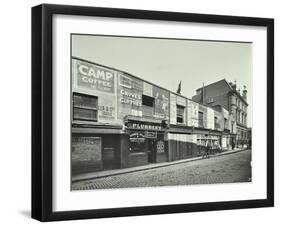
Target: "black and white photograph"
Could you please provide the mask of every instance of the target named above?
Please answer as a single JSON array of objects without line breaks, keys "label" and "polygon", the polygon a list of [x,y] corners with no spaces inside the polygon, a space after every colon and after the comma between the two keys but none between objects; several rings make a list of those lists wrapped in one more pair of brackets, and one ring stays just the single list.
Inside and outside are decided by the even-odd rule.
[{"label": "black and white photograph", "polygon": [[252,147],[252,100],[253,86],[252,82],[253,64],[252,42],[246,42],[166,38],[156,37],[113,36],[98,34],[82,34],[72,33],[71,38],[71,112],[71,191],[103,189],[113,189],[170,186],[209,186],[213,184],[238,183],[252,183]]}]

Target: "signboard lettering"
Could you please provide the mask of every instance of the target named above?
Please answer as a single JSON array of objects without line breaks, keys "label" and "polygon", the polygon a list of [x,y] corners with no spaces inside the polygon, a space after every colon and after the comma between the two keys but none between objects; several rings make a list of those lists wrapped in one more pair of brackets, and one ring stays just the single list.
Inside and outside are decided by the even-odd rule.
[{"label": "signboard lettering", "polygon": [[162,153],[166,150],[165,149],[164,141],[161,140],[156,143],[157,151],[158,153]]},{"label": "signboard lettering", "polygon": [[158,131],[162,130],[162,127],[160,125],[146,124],[141,123],[137,122],[129,122],[128,125],[129,128],[136,129],[151,130],[158,130]]},{"label": "signboard lettering", "polygon": [[74,71],[76,78],[78,88],[82,88],[90,90],[94,90],[112,93],[114,92],[114,89],[115,75],[113,71],[97,65],[91,63],[75,60],[74,62],[76,63],[76,67]]},{"label": "signboard lettering", "polygon": [[143,134],[141,133],[134,133],[130,134],[130,139],[129,137],[130,141],[131,142],[139,142],[140,143],[145,142],[145,138]]}]

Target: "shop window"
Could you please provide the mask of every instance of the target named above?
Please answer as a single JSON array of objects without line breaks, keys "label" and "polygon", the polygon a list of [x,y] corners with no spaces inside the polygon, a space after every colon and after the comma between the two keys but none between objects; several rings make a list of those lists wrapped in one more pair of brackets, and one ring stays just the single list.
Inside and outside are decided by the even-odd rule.
[{"label": "shop window", "polygon": [[182,106],[177,105],[177,123],[184,123],[184,109],[186,109]]},{"label": "shop window", "polygon": [[85,95],[83,94],[73,93],[73,119],[76,120],[82,120],[93,121],[97,121],[97,114],[98,102],[98,98],[94,96]]},{"label": "shop window", "polygon": [[198,114],[198,118],[199,122],[198,120],[199,126],[200,127],[204,127],[204,122],[203,117],[204,119],[204,113],[199,111]]},{"label": "shop window", "polygon": [[142,107],[143,115],[149,116],[153,116],[154,110],[154,98],[144,95],[142,95]]}]

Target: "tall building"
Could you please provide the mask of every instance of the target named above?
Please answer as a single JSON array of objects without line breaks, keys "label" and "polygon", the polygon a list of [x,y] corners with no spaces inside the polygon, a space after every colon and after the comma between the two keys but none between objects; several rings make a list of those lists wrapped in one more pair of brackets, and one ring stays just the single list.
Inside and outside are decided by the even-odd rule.
[{"label": "tall building", "polygon": [[196,94],[191,98],[195,101],[212,107],[216,109],[218,106],[222,107],[228,111],[232,120],[230,130],[232,134],[232,142],[239,146],[247,143],[247,130],[248,132],[247,123],[247,116],[248,118],[247,111],[248,106],[247,99],[247,90],[245,85],[242,91],[238,90],[236,83],[227,82],[226,79],[222,79],[222,80],[215,82],[197,89]]}]

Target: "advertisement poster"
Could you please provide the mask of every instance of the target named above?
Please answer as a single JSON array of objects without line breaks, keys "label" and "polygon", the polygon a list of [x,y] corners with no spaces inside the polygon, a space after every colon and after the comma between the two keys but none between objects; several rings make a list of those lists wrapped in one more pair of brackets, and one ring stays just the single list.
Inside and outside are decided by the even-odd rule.
[{"label": "advertisement poster", "polygon": [[98,107],[98,120],[101,122],[113,121],[116,120],[116,97],[113,95],[108,95],[104,94],[106,95],[101,95],[99,96]]},{"label": "advertisement poster", "polygon": [[154,117],[164,119],[168,119],[169,115],[169,92],[165,90],[154,86],[153,89],[153,97],[155,98],[155,102]]},{"label": "advertisement poster", "polygon": [[76,87],[80,89],[91,91],[99,91],[107,93],[114,93],[114,89],[115,79],[116,76],[114,71],[94,64],[79,60],[73,59],[72,62],[74,64],[73,67],[74,79]]}]

